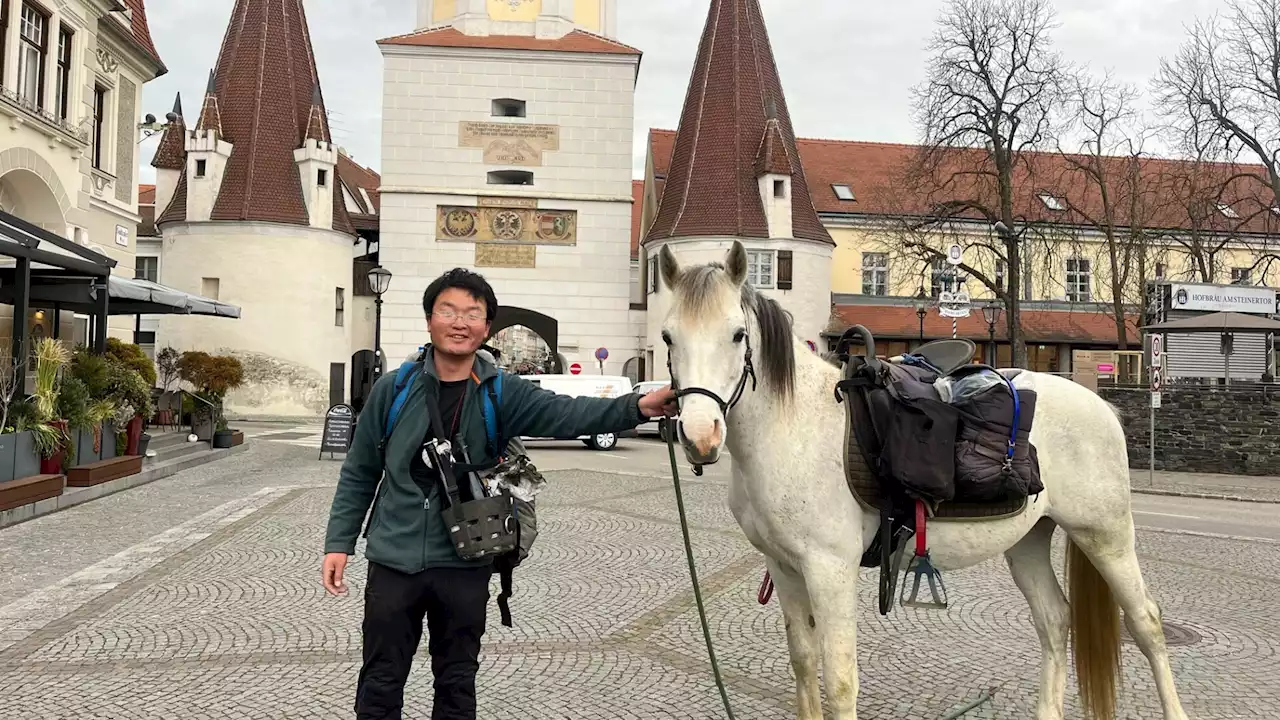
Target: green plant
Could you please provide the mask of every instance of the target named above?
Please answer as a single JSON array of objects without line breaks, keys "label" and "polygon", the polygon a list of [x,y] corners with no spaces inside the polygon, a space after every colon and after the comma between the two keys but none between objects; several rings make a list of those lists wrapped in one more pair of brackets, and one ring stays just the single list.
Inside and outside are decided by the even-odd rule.
[{"label": "green plant", "polygon": [[117,338],[108,338],[106,352],[107,356],[114,358],[138,372],[148,387],[155,387],[157,380],[156,366],[138,345],[125,343]]},{"label": "green plant", "polygon": [[37,409],[46,422],[56,418],[58,390],[57,383],[59,372],[70,360],[70,353],[60,341],[50,338],[46,338],[37,342],[35,347],[36,365],[36,382],[35,393]]},{"label": "green plant", "polygon": [[111,386],[111,369],[112,361],[104,356],[94,354],[85,349],[81,349],[76,352],[71,364],[71,374],[83,383],[88,391],[91,398],[104,398],[109,394]]},{"label": "green plant", "polygon": [[227,421],[224,416],[220,415],[219,416],[216,423],[216,431],[225,431],[229,430],[229,425]]},{"label": "green plant", "polygon": [[178,362],[178,369],[181,379],[192,384],[207,399],[219,405],[228,391],[242,386],[244,379],[244,369],[242,363],[236,358],[229,356],[213,356],[201,351],[190,351],[183,354]]},{"label": "green plant", "polygon": [[151,395],[152,386],[148,386],[142,376],[130,366],[114,359],[108,366],[108,398],[112,406],[107,411],[107,417],[114,415],[117,425],[124,426],[137,414],[145,418],[150,417],[154,410]]},{"label": "green plant", "polygon": [[116,457],[124,456],[127,449],[127,435],[123,432],[118,432],[115,436]]},{"label": "green plant", "polygon": [[156,365],[159,372],[161,387],[167,391],[176,379],[180,379],[179,362],[181,355],[177,350],[171,347],[165,347],[157,354]]},{"label": "green plant", "polygon": [[90,407],[93,401],[85,384],[82,380],[71,375],[64,374],[58,384],[57,402],[55,412],[58,418],[66,420],[70,428],[85,428],[90,427],[95,423],[90,413]]}]

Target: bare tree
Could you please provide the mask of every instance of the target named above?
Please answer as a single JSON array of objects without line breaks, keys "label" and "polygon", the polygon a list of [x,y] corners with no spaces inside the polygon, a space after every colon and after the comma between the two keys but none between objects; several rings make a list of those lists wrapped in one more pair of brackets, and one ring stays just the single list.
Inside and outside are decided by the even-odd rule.
[{"label": "bare tree", "polygon": [[[978,222],[996,231],[995,240],[979,236],[967,246],[985,256],[989,263],[967,262],[960,268],[1003,301],[1014,366],[1026,366],[1026,352],[1021,325],[1019,289],[1028,266],[1023,254],[1033,229],[1018,201],[1030,194],[1018,192],[1029,174],[1025,153],[1048,145],[1053,132],[1053,115],[1060,98],[1066,63],[1051,48],[1050,33],[1056,23],[1048,0],[952,0],[942,17],[931,44],[927,80],[915,89],[914,111],[923,134],[923,152],[904,178],[916,195],[924,200],[926,221],[915,228],[954,226],[956,221]],[[940,257],[941,249],[926,240],[922,234],[911,233],[917,239],[912,248],[924,258]],[[1004,265],[1003,283],[990,271],[999,259]]]},{"label": "bare tree", "polygon": [[1115,324],[1118,346],[1122,351],[1128,347],[1127,305],[1141,301],[1151,243],[1146,226],[1161,201],[1142,149],[1147,134],[1138,107],[1140,96],[1136,87],[1116,83],[1109,73],[1098,79],[1083,73],[1072,77],[1065,102],[1072,115],[1070,133],[1079,138],[1079,148],[1059,148],[1062,176],[1057,184],[1064,191],[1058,201],[1065,204],[1074,222],[1102,238],[1101,254],[1110,296],[1109,310]]}]

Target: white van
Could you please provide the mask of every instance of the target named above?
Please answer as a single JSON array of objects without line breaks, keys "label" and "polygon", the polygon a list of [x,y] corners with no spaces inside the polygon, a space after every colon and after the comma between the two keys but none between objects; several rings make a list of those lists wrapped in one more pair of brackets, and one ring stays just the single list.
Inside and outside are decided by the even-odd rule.
[{"label": "white van", "polygon": [[[634,392],[630,378],[623,376],[584,375],[552,375],[523,375],[524,379],[550,391],[571,397],[586,396],[604,398],[618,398]],[[618,441],[618,433],[604,433],[588,436],[582,436],[575,438],[545,438],[525,437],[521,440],[580,440],[589,447],[595,450],[608,451],[616,448]],[[634,437],[635,431],[628,431],[625,435]]]}]

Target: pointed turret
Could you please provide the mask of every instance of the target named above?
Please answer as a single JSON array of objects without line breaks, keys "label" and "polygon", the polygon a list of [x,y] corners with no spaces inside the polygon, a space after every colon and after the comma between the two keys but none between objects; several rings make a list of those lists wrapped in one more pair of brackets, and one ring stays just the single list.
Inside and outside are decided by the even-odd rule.
[{"label": "pointed turret", "polygon": [[758,0],[712,0],[694,67],[659,208],[646,240],[688,237],[795,238],[835,245],[812,205],[777,68]]},{"label": "pointed turret", "polygon": [[186,166],[186,156],[185,141],[187,132],[181,102],[181,94],[177,93],[173,108],[166,118],[167,122],[151,164],[157,170],[155,207],[162,211],[168,208],[174,196],[182,174]]},{"label": "pointed turret", "polygon": [[[302,0],[236,0],[215,68],[210,77],[196,130],[187,141],[188,167],[173,204],[182,203],[188,221],[264,221],[323,227],[355,234],[344,204],[333,200],[333,170],[336,160]],[[197,179],[209,188],[207,197],[197,197]],[[316,187],[328,187],[328,191],[316,196]],[[177,198],[184,191],[191,197]]]}]

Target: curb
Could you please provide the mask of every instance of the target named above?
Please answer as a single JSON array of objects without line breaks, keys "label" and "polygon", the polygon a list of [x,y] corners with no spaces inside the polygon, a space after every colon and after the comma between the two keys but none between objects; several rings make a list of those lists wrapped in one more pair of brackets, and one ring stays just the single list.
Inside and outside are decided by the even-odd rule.
[{"label": "curb", "polygon": [[1227,501],[1262,504],[1280,504],[1280,499],[1274,499],[1258,498],[1233,495],[1165,490],[1150,488],[1131,487],[1131,493],[1149,495],[1202,499]]}]

